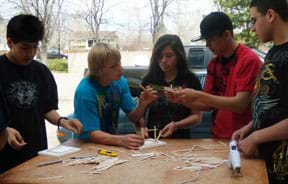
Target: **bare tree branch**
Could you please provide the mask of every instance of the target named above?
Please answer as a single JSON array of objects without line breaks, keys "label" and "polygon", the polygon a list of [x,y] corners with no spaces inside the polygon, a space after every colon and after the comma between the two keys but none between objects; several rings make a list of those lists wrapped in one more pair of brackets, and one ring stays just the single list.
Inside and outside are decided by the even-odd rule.
[{"label": "bare tree branch", "polygon": [[91,4],[89,5],[87,5],[88,12],[85,16],[85,20],[89,27],[91,32],[93,32],[95,36],[94,40],[97,40],[98,38],[101,25],[105,23],[105,22],[103,19],[104,14],[105,0],[91,0]]},{"label": "bare tree branch", "polygon": [[167,7],[175,0],[161,0],[161,3],[160,0],[149,0],[151,11],[152,12],[151,23],[150,31],[152,35],[152,39],[153,43],[154,43],[159,35],[160,32],[162,27],[164,26],[163,19],[164,21],[164,14],[166,13]]},{"label": "bare tree branch", "polygon": [[111,5],[107,6],[107,0],[85,0],[84,2],[86,6],[85,12],[81,13],[83,18],[88,26],[91,32],[92,32],[94,36],[93,38],[95,42],[99,37],[99,33],[102,25],[108,24],[107,15],[107,13],[109,13],[113,7],[117,6],[118,4]]},{"label": "bare tree branch", "polygon": [[[9,0],[7,1],[13,4],[14,4],[17,9],[21,12],[29,14],[32,14],[36,16],[43,22],[45,29],[45,34],[40,46],[39,51],[40,60],[45,63],[46,63],[47,57],[47,49],[49,41],[50,41],[56,27],[57,17],[59,16],[63,3],[65,0],[16,0]],[[59,2],[58,4],[56,3]]]}]

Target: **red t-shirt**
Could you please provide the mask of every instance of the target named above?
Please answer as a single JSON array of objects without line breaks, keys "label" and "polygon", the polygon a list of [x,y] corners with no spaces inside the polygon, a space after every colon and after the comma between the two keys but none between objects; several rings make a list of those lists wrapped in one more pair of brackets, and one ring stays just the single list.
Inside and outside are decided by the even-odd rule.
[{"label": "red t-shirt", "polygon": [[[204,90],[205,92],[219,96],[224,96],[231,97],[236,96],[237,92],[245,91],[254,92],[256,81],[256,79],[262,65],[262,63],[258,56],[249,48],[245,46],[240,44],[236,52],[231,58],[227,59],[222,56],[216,56],[212,58],[207,67],[207,73]],[[226,139],[230,139],[234,131],[240,128],[249,123],[252,118],[251,105],[249,104],[244,112],[240,113],[237,113],[225,110],[219,109],[214,110],[213,119],[212,134],[214,138]]]}]

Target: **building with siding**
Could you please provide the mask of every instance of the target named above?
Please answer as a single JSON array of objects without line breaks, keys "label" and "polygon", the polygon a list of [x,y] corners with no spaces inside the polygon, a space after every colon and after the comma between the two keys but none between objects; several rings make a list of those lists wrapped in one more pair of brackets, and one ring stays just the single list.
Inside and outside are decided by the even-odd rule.
[{"label": "building with siding", "polygon": [[79,32],[74,32],[71,36],[69,42],[69,49],[72,50],[89,50],[93,44],[100,42],[103,42],[114,46],[118,48],[118,43],[119,39],[115,31],[100,31],[98,35],[98,37],[95,33],[87,31],[77,31]]}]

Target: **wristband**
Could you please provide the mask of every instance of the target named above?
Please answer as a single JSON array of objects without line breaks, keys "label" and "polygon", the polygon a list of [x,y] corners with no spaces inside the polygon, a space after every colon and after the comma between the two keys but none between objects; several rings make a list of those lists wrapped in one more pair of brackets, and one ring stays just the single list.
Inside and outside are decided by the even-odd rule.
[{"label": "wristband", "polygon": [[59,132],[60,127],[60,123],[62,119],[68,120],[68,118],[66,117],[60,117],[57,121],[57,127]]}]

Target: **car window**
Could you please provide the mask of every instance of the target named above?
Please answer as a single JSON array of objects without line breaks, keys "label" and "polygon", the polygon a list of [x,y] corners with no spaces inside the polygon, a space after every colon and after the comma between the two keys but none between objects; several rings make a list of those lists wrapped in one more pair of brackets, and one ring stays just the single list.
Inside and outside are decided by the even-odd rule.
[{"label": "car window", "polygon": [[193,48],[189,49],[188,56],[188,63],[189,67],[194,68],[204,68],[204,50],[198,49],[191,49]]},{"label": "car window", "polygon": [[266,58],[266,53],[260,50],[253,48],[252,50],[256,53],[262,62],[264,62],[265,56]]},{"label": "car window", "polygon": [[58,53],[58,50],[53,50],[55,49],[51,50],[53,49],[49,50],[48,49],[48,53]]},{"label": "car window", "polygon": [[201,84],[203,90],[205,84],[205,80],[206,74],[201,73],[203,74],[195,73]]}]

